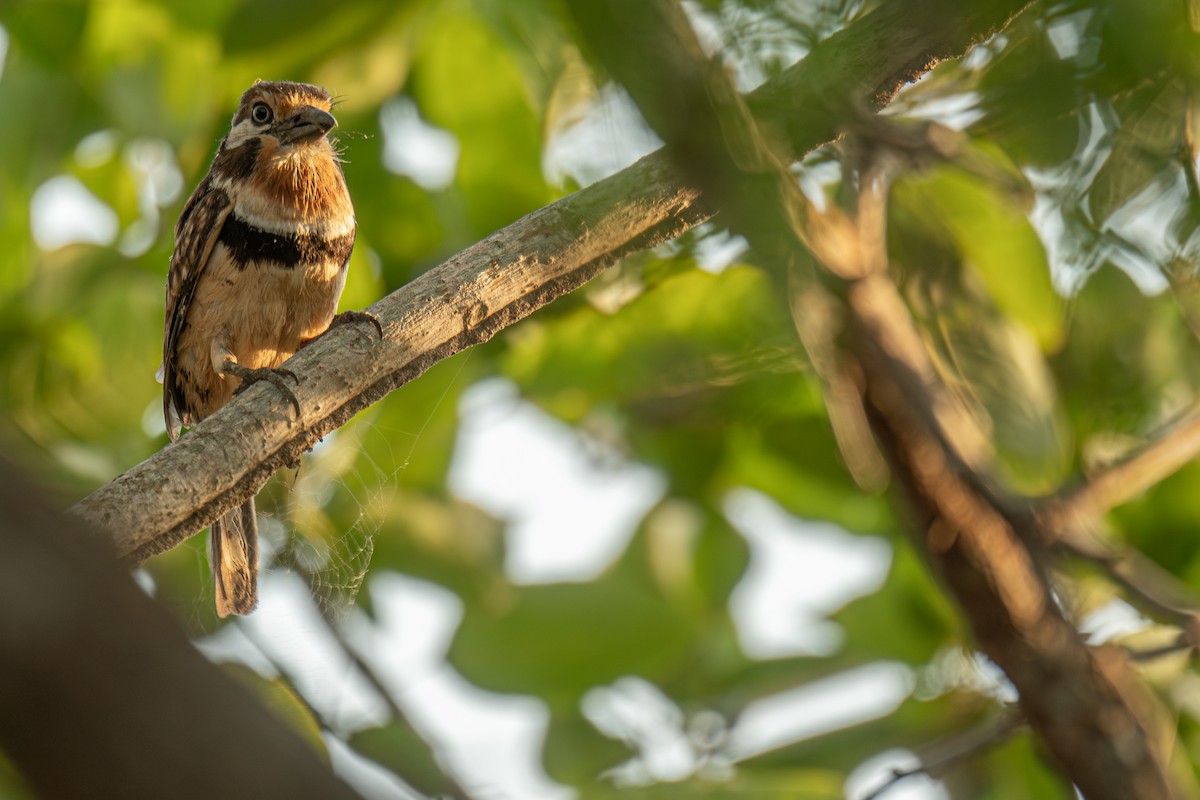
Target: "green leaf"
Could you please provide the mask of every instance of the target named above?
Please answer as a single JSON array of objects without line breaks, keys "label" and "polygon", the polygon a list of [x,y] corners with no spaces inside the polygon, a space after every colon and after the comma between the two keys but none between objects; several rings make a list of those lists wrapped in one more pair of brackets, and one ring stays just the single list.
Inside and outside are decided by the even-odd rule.
[{"label": "green leaf", "polygon": [[1005,33],[1015,45],[1002,48],[979,78],[980,107],[985,113],[984,118],[970,128],[973,134],[993,140],[1012,157],[1022,163],[1043,167],[1055,166],[1072,156],[1078,144],[1079,126],[1078,112],[1085,102],[1085,94],[1079,90],[1074,64],[1058,57],[1042,21],[1035,15],[1024,15]]},{"label": "green leaf", "polygon": [[910,547],[900,544],[893,549],[893,561],[884,585],[879,591],[853,601],[831,617],[845,632],[844,649],[859,658],[900,661],[917,666],[925,664],[941,649],[956,642],[959,637],[959,624],[954,610],[941,590],[933,581],[926,564],[919,560]]},{"label": "green leaf", "polygon": [[573,708],[551,716],[542,749],[543,764],[547,773],[552,779],[569,785],[584,786],[592,784],[607,770],[617,766],[635,755],[628,745],[608,737],[598,731],[595,726]]},{"label": "green leaf", "polygon": [[504,553],[504,527],[502,523],[476,507],[451,498],[431,497],[426,494],[376,488],[371,491],[387,493],[387,502],[381,510],[382,526],[374,539],[374,552],[371,562],[372,571],[393,570],[434,582],[451,590],[468,603],[475,603],[493,593],[506,591],[506,580],[503,573]]},{"label": "green leaf", "polygon": [[385,140],[377,109],[370,113],[338,114],[340,126],[357,134],[342,139],[348,161],[344,166],[347,182],[354,200],[359,229],[354,254],[374,251],[379,257],[383,291],[393,291],[431,266],[430,262],[445,246],[445,222],[440,218],[434,198],[407,178],[394,175],[382,167]]},{"label": "green leaf", "polygon": [[679,664],[693,635],[686,618],[669,602],[641,588],[608,578],[588,583],[513,587],[510,596],[481,607],[469,607],[450,647],[449,660],[468,680],[483,688],[495,691],[539,695],[555,708],[574,703],[588,689],[630,674],[654,681]]},{"label": "green leaf", "polygon": [[257,57],[265,51],[293,49],[300,55],[321,53],[336,45],[344,46],[351,40],[378,28],[386,18],[403,7],[403,3],[368,0],[345,6],[313,0],[257,0],[253,3],[236,4],[224,22],[221,39],[228,55]]},{"label": "green leaf", "polygon": [[472,351],[438,362],[417,381],[406,384],[390,394],[364,424],[359,436],[362,443],[362,469],[370,469],[370,465],[388,465],[397,471],[394,478],[406,488],[431,491],[443,487],[454,451],[458,428],[458,405],[462,394],[482,372],[481,355]]},{"label": "green leaf", "polygon": [[[524,323],[507,338],[511,351],[504,363],[506,373],[539,402],[570,421],[596,406],[612,402],[644,408],[643,416],[653,417],[660,404],[671,414],[709,406],[725,386],[737,385],[758,376],[794,372],[802,365],[793,327],[769,279],[757,269],[742,266],[714,275],[694,269],[668,277],[611,316],[589,307],[579,307],[557,319]],[[795,392],[778,396],[765,391],[755,399],[761,407],[776,408],[797,402]]]},{"label": "green leaf", "polygon": [[91,4],[77,0],[51,0],[47,2],[24,2],[8,3],[0,16],[0,20],[15,45],[28,52],[50,69],[57,69],[76,60],[80,55],[80,44],[86,30]]},{"label": "green leaf", "polygon": [[805,519],[818,519],[833,522],[851,531],[876,532],[892,528],[895,524],[885,497],[866,493],[857,486],[841,462],[837,443],[826,416],[808,415],[780,421],[772,425],[739,424],[729,431],[721,483],[728,488],[740,486],[756,489],[772,497],[790,512]]},{"label": "green leaf", "polygon": [[1169,293],[1148,298],[1121,270],[1108,265],[1096,272],[1073,298],[1070,331],[1065,348],[1051,361],[1080,442],[1086,447],[1092,435],[1138,435],[1155,424],[1163,408],[1175,404],[1169,397],[1181,387],[1191,394],[1200,383],[1200,348]]},{"label": "green leaf", "polygon": [[519,64],[502,40],[475,15],[451,11],[437,16],[423,32],[413,68],[411,91],[422,113],[435,125],[452,131],[461,145],[456,182],[466,202],[465,210],[475,238],[491,232],[553,199],[541,174],[542,131],[527,92]]},{"label": "green leaf", "polygon": [[[1061,340],[1064,328],[1063,301],[1052,286],[1050,267],[1041,242],[1016,200],[1001,193],[998,188],[958,169],[939,167],[919,176],[904,178],[894,188],[894,200],[907,219],[932,227],[942,226],[951,234],[965,264],[977,272],[1000,310],[1027,328],[1044,350],[1053,350]],[[924,269],[918,253],[906,267],[915,270]]]},{"label": "green leaf", "polygon": [[[1053,372],[1028,330],[1000,312],[973,273],[960,273],[954,256],[941,250],[941,266],[908,275],[905,290],[941,378],[975,422],[977,430],[988,439],[999,458],[999,470],[1008,487],[1026,494],[1052,493],[1069,476],[1073,455],[1066,415]],[[906,252],[938,252],[938,242],[910,230],[900,237]]]},{"label": "green leaf", "polygon": [[1140,90],[1128,98],[1123,98],[1124,113],[1121,125],[1115,136],[1111,152],[1094,178],[1088,192],[1088,202],[1096,224],[1102,226],[1109,216],[1156,179],[1173,180],[1179,166],[1178,153],[1184,141],[1188,96],[1186,82],[1180,77],[1173,77]]},{"label": "green leaf", "polygon": [[718,510],[679,498],[664,498],[646,514],[621,558],[609,571],[611,575],[639,585],[650,586],[700,618],[726,615],[728,597],[743,576],[749,561],[749,547],[744,539]]}]

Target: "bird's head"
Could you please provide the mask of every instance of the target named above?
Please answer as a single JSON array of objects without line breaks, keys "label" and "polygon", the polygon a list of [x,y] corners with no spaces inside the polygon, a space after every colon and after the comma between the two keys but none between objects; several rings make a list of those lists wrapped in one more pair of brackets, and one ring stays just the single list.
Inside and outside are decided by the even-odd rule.
[{"label": "bird's head", "polygon": [[334,217],[346,220],[344,227],[353,227],[353,214],[338,153],[329,134],[337,123],[331,113],[332,99],[324,88],[302,83],[258,81],[243,93],[229,133],[219,147],[210,171],[212,183],[232,196],[242,215],[280,216],[303,221],[307,226]]},{"label": "bird's head", "polygon": [[332,101],[327,91],[323,88],[307,84],[283,81],[273,82],[258,81],[243,93],[226,142],[227,146],[234,147],[250,141],[258,141],[260,149],[289,151],[313,145],[328,145],[327,134],[338,124],[331,113]]}]

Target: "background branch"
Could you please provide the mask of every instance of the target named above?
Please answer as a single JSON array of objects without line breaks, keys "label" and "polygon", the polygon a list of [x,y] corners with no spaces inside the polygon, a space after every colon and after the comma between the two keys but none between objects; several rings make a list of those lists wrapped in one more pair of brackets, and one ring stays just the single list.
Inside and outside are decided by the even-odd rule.
[{"label": "background branch", "polygon": [[[860,192],[875,192],[879,208],[851,223],[839,212],[807,222],[791,176],[771,166],[778,160],[768,136],[761,136],[720,67],[705,58],[677,0],[576,0],[571,5],[583,36],[628,90],[681,168],[711,191],[731,229],[744,234],[778,277],[789,260],[787,249],[801,240],[819,243],[830,232],[811,233],[829,225],[841,242],[834,274],[858,278],[843,286],[836,278],[829,281],[847,301],[847,345],[861,368],[868,416],[907,503],[909,525],[916,541],[955,595],[982,649],[1004,670],[1017,689],[1023,713],[1068,777],[1092,800],[1181,797],[1172,786],[1154,735],[1153,708],[1123,655],[1113,649],[1091,650],[1060,612],[1043,569],[1031,518],[998,496],[956,447],[956,431],[943,425],[945,395],[918,331],[893,282],[886,275],[884,184],[860,185]],[[629,47],[625,36],[635,30],[642,47]]]},{"label": "background branch", "polygon": [[1129,593],[1132,601],[1153,617],[1181,627],[1184,641],[1194,645],[1200,635],[1200,598],[1181,580],[1134,548],[1111,541],[1101,531],[1100,520],[1105,513],[1143,493],[1193,460],[1200,451],[1200,414],[1194,410],[1179,421],[1163,430],[1122,459],[1090,476],[1078,486],[1049,499],[1037,507],[1038,529],[1049,547],[1097,564],[1111,579]]},{"label": "background branch", "polygon": [[1039,511],[1045,526],[1066,536],[1072,529],[1091,526],[1095,519],[1141,494],[1195,459],[1200,452],[1200,412],[1193,411],[1177,422],[1161,431],[1125,457],[1091,475],[1079,486],[1048,500]]},{"label": "background branch", "polygon": [[977,756],[980,752],[997,746],[1006,740],[1025,724],[1024,717],[1015,709],[1009,709],[997,718],[979,727],[966,730],[938,743],[922,748],[919,766],[909,769],[895,769],[891,777],[860,800],[877,800],[902,781],[910,777],[923,774],[933,778],[941,777],[954,768]]}]

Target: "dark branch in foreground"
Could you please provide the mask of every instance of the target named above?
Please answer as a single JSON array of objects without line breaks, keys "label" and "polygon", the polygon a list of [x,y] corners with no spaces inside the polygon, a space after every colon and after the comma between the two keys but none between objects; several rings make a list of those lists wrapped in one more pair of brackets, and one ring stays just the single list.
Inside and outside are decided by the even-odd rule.
[{"label": "dark branch in foreground", "polygon": [[245,688],[203,657],[190,643],[165,609],[145,594],[116,559],[111,546],[82,523],[54,511],[20,473],[0,459],[0,604],[5,614],[0,629],[0,749],[18,767],[38,797],[207,800],[214,797],[263,800],[314,797],[349,800],[360,796],[336,778],[319,754],[271,714]]},{"label": "dark branch in foreground", "polygon": [[[301,378],[295,392],[303,411],[297,421],[268,386],[253,387],[178,441],[79,502],[72,511],[110,534],[125,561],[133,565],[174,546],[258,490],[277,469],[294,462],[324,436],[392,390],[417,377],[440,360],[478,343],[591,279],[621,258],[669,239],[712,216],[696,188],[682,178],[662,153],[655,153],[622,172],[529,215],[465,251],[372,306],[385,330],[385,341],[371,344],[352,326],[338,329],[302,351],[286,365]],[[967,4],[928,0],[919,3],[894,1],[881,6],[819,45],[803,60],[747,97],[747,102],[791,159],[833,139],[846,123],[861,116],[861,108],[880,108],[908,81],[1000,30],[1029,0],[996,0]]]}]

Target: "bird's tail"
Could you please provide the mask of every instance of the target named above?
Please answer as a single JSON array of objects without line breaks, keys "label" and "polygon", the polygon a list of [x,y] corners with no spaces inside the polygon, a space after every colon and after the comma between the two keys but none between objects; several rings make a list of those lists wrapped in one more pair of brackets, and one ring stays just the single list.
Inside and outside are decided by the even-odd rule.
[{"label": "bird's tail", "polygon": [[246,615],[254,609],[257,599],[258,534],[254,500],[253,496],[241,506],[232,510],[212,524],[210,535],[211,561],[215,581],[216,609],[219,616],[223,618],[233,614]]}]

